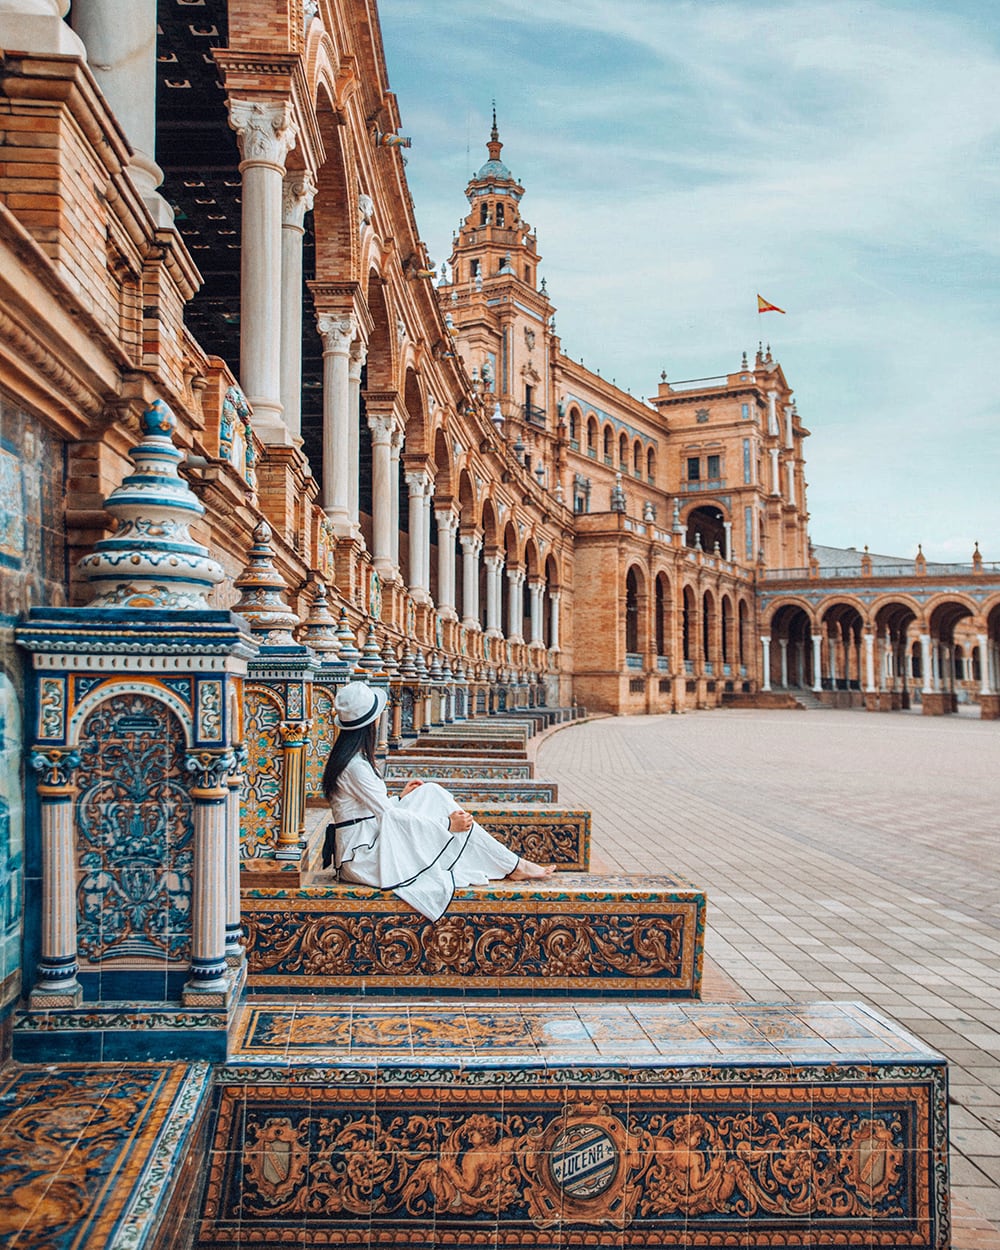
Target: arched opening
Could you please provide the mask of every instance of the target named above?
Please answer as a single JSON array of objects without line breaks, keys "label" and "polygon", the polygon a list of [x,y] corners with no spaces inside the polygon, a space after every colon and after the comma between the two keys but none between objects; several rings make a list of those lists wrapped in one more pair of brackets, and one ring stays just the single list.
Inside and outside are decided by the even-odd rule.
[{"label": "arched opening", "polygon": [[633,448],[633,472],[636,477],[642,477],[643,460],[641,443],[637,439]]},{"label": "arched opening", "polygon": [[826,654],[825,659],[826,671],[822,678],[822,689],[827,690],[845,692],[861,690],[864,671],[864,661],[862,653],[863,622],[859,610],[852,604],[836,603],[826,607],[821,620],[825,631]]},{"label": "arched opening", "polygon": [[647,472],[647,478],[650,484],[655,484],[655,479],[656,459],[654,447],[649,447],[646,454]]},{"label": "arched opening", "polygon": [[628,440],[627,436],[624,432],[620,435],[619,442],[619,468],[625,472],[628,468]]},{"label": "arched opening", "polygon": [[595,416],[588,417],[587,428],[587,449],[588,455],[592,458],[596,458],[597,454],[598,430],[598,424]]},{"label": "arched opening", "polygon": [[972,616],[972,609],[963,602],[952,600],[938,604],[931,612],[928,623],[930,638],[930,672],[924,677],[924,712],[929,709],[938,714],[958,711],[959,691],[956,682],[956,666],[955,657],[960,645],[956,637],[956,628],[961,629],[964,622]]},{"label": "arched opening", "polygon": [[603,430],[603,454],[605,463],[611,465],[613,462],[613,432],[610,425],[606,425]]},{"label": "arched opening", "polygon": [[724,595],[721,600],[720,611],[720,643],[721,659],[725,672],[729,673],[732,654],[732,637],[733,617],[732,602],[728,595]]},{"label": "arched opening", "polygon": [[670,584],[666,574],[661,572],[657,575],[655,583],[655,618],[654,625],[656,652],[658,660],[667,660],[666,665],[658,663],[658,667],[669,670],[670,618],[671,599]]},{"label": "arched opening", "polygon": [[581,415],[577,408],[571,407],[569,411],[569,416],[568,435],[571,445],[575,450],[579,450],[579,436]]},{"label": "arched opening", "polygon": [[875,683],[879,691],[880,704],[893,709],[901,709],[910,707],[914,687],[919,682],[919,674],[913,674],[911,662],[911,638],[916,618],[915,610],[906,603],[893,602],[883,605],[876,615],[874,625],[874,652]]},{"label": "arched opening", "polygon": [[625,649],[627,654],[631,655],[638,654],[640,650],[639,611],[639,581],[635,566],[629,568],[626,577],[625,628]]},{"label": "arched opening", "polygon": [[712,674],[718,658],[718,624],[716,617],[714,595],[709,591],[705,591],[702,600],[702,654],[704,658],[706,673]]},{"label": "arched opening", "polygon": [[712,504],[703,504],[692,509],[687,518],[686,527],[686,546],[691,547],[699,547],[709,553],[715,552],[717,546],[720,553],[726,555],[725,517],[720,508]]},{"label": "arched opening", "polygon": [[747,651],[749,643],[749,625],[748,608],[746,602],[741,600],[738,606],[738,626],[737,649],[738,661],[742,675],[746,675]]},{"label": "arched opening", "polygon": [[814,650],[811,625],[807,612],[798,604],[787,604],[778,609],[772,617],[770,626],[771,648],[771,683],[773,687],[787,689],[791,688],[808,689],[814,685]]},{"label": "arched opening", "polygon": [[690,673],[694,672],[695,646],[696,612],[694,590],[689,586],[685,586],[683,591],[682,608],[682,636],[683,658],[686,671]]}]

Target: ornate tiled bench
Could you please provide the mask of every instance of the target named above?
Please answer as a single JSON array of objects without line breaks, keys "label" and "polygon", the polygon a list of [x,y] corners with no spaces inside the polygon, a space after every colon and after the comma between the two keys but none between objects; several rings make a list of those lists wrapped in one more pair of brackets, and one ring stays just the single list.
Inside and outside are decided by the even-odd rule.
[{"label": "ornate tiled bench", "polygon": [[520,806],[509,803],[485,804],[469,802],[466,808],[484,828],[521,856],[537,863],[550,864],[561,870],[588,871],[590,862],[591,813],[587,810],[537,804]]},{"label": "ornate tiled bench", "polygon": [[[535,779],[529,780],[486,780],[468,781],[452,778],[438,777],[431,779],[444,786],[461,802],[470,804],[483,803],[499,804],[554,803],[558,802],[558,784],[552,781]],[[398,793],[405,784],[405,778],[394,778],[387,781],[390,793]]]},{"label": "ornate tiled bench", "polygon": [[749,1248],[853,1246],[941,1250],[949,1244],[946,1081],[944,1060],[878,1014],[857,1004],[776,1005],[630,1003],[355,1003],[249,1007],[231,1061],[218,1075],[214,1139],[196,1245],[202,1250],[293,1241],[296,1246],[440,1247],[462,1245],[556,1250],[567,1245],[628,1248],[718,1246]]},{"label": "ornate tiled bench", "polygon": [[386,779],[406,779],[412,777],[424,779],[452,779],[460,780],[507,779],[522,780],[534,777],[534,764],[529,761],[495,761],[471,754],[462,756],[407,755],[402,753],[394,753],[386,762],[384,773]]},{"label": "ornate tiled bench", "polygon": [[429,735],[425,737],[406,741],[398,754],[413,756],[427,754],[445,757],[456,756],[481,755],[488,759],[525,759],[526,749],[523,744],[507,740],[492,742],[482,739],[445,738]]},{"label": "ornate tiled bench", "polygon": [[189,1243],[192,1205],[201,1201],[207,1145],[210,1072],[208,1064],[68,1062],[60,1065],[7,1067],[0,1077],[0,1245],[53,1250],[164,1250]]},{"label": "ornate tiled bench", "polygon": [[605,877],[587,874],[562,873],[543,883],[494,883],[488,888],[458,890],[444,918],[433,924],[389,892],[350,885],[315,886],[297,889],[244,889],[242,907],[249,962],[248,988],[251,993],[308,994],[326,992],[500,996],[548,994],[594,997],[647,996],[692,998],[700,995],[706,896],[688,883],[672,877]]}]

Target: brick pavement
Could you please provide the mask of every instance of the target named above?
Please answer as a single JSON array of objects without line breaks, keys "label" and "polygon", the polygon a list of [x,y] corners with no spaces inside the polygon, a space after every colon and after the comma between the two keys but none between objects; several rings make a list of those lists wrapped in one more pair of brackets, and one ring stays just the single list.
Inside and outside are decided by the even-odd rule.
[{"label": "brick pavement", "polygon": [[1000,1247],[1000,769],[1000,724],[967,718],[835,711],[719,711],[686,715],[599,719],[555,733],[538,744],[539,774],[559,781],[561,802],[592,809],[594,855],[616,872],[678,872],[708,891],[707,953],[751,1000],[859,999],[877,1006],[948,1057],[950,1065],[953,1194],[956,1200],[956,1246]]}]

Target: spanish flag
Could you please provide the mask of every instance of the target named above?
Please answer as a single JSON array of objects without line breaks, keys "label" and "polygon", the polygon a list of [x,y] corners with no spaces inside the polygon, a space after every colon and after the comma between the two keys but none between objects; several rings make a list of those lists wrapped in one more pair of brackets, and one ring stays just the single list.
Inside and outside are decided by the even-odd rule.
[{"label": "spanish flag", "polygon": [[757,293],[757,309],[758,313],[762,313],[770,311],[785,314],[785,310],[765,300]]}]

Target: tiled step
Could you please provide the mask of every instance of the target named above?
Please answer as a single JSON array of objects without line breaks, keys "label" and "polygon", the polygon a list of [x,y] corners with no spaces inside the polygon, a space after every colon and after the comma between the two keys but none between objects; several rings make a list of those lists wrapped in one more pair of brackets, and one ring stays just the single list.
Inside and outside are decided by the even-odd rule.
[{"label": "tiled step", "polygon": [[944,1059],[884,1018],[859,1004],[469,1003],[252,1003],[241,1021],[230,1063],[219,1072],[205,1197],[193,1244],[201,1250],[227,1250],[237,1244],[353,1245],[373,1247],[528,1246],[541,1250],[587,1245],[628,1250],[706,1246],[754,1248],[851,1246],[941,1250],[949,1244],[946,1081]]},{"label": "tiled step", "polygon": [[491,740],[484,738],[445,737],[438,734],[430,734],[424,737],[405,740],[401,752],[407,754],[423,753],[443,756],[481,754],[491,759],[525,758],[526,748],[523,743],[505,739]]},{"label": "tiled step", "polygon": [[403,779],[414,777],[423,779],[440,778],[459,780],[505,779],[518,780],[531,779],[534,775],[534,763],[524,760],[491,760],[474,754],[437,756],[426,753],[410,753],[401,752],[392,754],[387,760],[384,771],[386,779]]},{"label": "tiled step", "polygon": [[700,992],[706,896],[688,883],[670,876],[618,877],[563,873],[540,883],[492,883],[490,887],[458,890],[444,918],[433,924],[388,891],[348,885],[316,885],[295,889],[266,888],[244,889],[242,905],[249,960],[248,987],[251,993],[302,993],[331,992],[492,996],[538,995],[697,997]]},{"label": "tiled step", "polygon": [[[558,785],[555,781],[539,780],[490,780],[468,781],[438,777],[432,779],[449,789],[456,799],[464,803],[518,804],[531,803],[556,803],[558,799]],[[394,778],[387,781],[390,793],[398,794],[405,784],[405,778]]]}]

